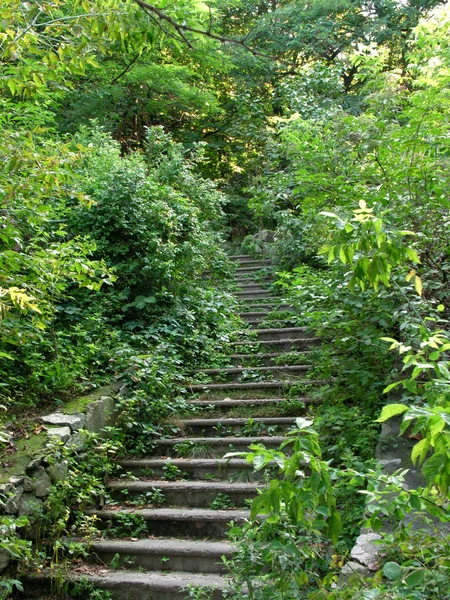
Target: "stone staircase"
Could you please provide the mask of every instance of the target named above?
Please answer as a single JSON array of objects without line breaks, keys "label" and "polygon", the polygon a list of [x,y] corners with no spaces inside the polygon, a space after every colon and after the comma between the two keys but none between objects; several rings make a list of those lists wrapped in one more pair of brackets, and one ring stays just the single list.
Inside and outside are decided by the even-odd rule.
[{"label": "stone staircase", "polygon": [[[233,546],[227,541],[226,534],[230,522],[241,523],[249,517],[248,504],[263,482],[256,480],[251,465],[241,458],[223,459],[226,452],[246,450],[253,442],[277,448],[309,400],[300,393],[309,364],[312,347],[319,342],[305,327],[292,327],[290,307],[270,289],[270,262],[243,255],[232,257],[237,267],[233,290],[239,301],[243,328],[224,359],[225,367],[202,367],[193,373],[189,387],[190,403],[197,408],[196,417],[177,420],[179,435],[158,441],[153,454],[147,458],[121,461],[122,470],[130,478],[111,481],[109,485],[115,505],[88,512],[96,516],[102,528],[114,532],[118,521],[133,519],[148,532],[125,538],[99,539],[90,546],[90,562],[104,567],[88,575],[93,584],[111,592],[115,600],[180,600],[187,598],[187,585],[214,588],[213,597],[219,599],[227,588],[226,568],[221,558],[233,556]],[[281,326],[273,327],[265,324],[277,319],[279,313]],[[308,381],[308,385],[321,382]]]}]

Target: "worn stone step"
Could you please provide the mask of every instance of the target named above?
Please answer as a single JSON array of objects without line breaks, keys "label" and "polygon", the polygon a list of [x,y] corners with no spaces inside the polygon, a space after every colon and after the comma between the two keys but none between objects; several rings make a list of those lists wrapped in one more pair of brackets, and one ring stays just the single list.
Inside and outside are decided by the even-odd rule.
[{"label": "worn stone step", "polygon": [[229,431],[231,435],[241,431],[243,427],[254,427],[261,428],[261,432],[265,431],[268,427],[277,427],[284,429],[295,424],[295,417],[254,417],[250,422],[249,418],[234,418],[188,419],[182,421],[182,428],[190,431],[194,434],[200,434],[204,437],[215,436],[219,435],[223,436],[223,431]]},{"label": "worn stone step", "polygon": [[312,346],[316,346],[320,344],[320,338],[316,337],[309,337],[292,339],[292,338],[287,337],[282,339],[272,340],[265,340],[253,341],[241,340],[230,343],[234,347],[238,347],[255,348],[255,350],[264,350],[273,348],[275,350],[287,352],[306,349]]},{"label": "worn stone step", "polygon": [[267,284],[273,281],[273,279],[270,275],[259,276],[257,271],[254,272],[241,274],[233,278],[233,283],[237,284],[258,283]]},{"label": "worn stone step", "polygon": [[237,297],[240,300],[267,299],[270,300],[276,297],[267,290],[264,289],[259,291],[236,291],[232,294]]},{"label": "worn stone step", "polygon": [[269,312],[270,311],[252,311],[250,312],[243,312],[239,313],[239,315],[242,319],[246,321],[249,320],[254,320],[259,318],[262,320],[266,318]]},{"label": "worn stone step", "polygon": [[317,385],[327,382],[324,380],[317,380],[299,379],[297,380],[282,380],[268,381],[246,382],[234,382],[206,384],[197,384],[189,385],[188,388],[192,393],[199,392],[229,391],[248,390],[256,391],[263,390],[276,390],[280,391],[287,390],[292,386],[301,384],[312,385]]},{"label": "worn stone step", "polygon": [[247,254],[242,254],[238,255],[230,255],[227,257],[231,260],[235,261],[239,261],[243,259],[245,260],[249,260],[252,259],[252,256]]},{"label": "worn stone step", "polygon": [[241,291],[258,291],[263,290],[268,291],[268,287],[259,282],[242,282],[244,283],[239,283],[239,287]]},{"label": "worn stone step", "polygon": [[262,375],[278,375],[306,373],[311,367],[308,365],[276,365],[274,366],[257,366],[249,367],[241,366],[235,367],[211,368],[201,369],[195,372],[195,374],[204,374],[214,376],[222,376],[236,381],[240,376],[249,376],[261,374]]},{"label": "worn stone step", "polygon": [[252,310],[257,311],[262,311],[271,312],[281,310],[285,311],[286,310],[293,311],[293,307],[289,304],[281,302],[276,302],[279,300],[279,296],[275,298],[271,298],[272,302],[258,302],[260,301],[245,303],[245,311],[241,312],[248,312]]},{"label": "worn stone step", "polygon": [[[277,316],[276,312],[287,312],[291,313],[292,311],[288,305],[282,305],[278,306],[274,305],[270,305],[267,309],[249,310],[240,312],[239,316],[245,321],[263,320],[269,317],[274,318]],[[248,308],[252,309],[253,305]]]},{"label": "worn stone step", "polygon": [[[171,572],[167,573],[162,571],[143,572],[131,569],[121,570],[111,570],[103,569],[98,573],[80,572],[79,566],[77,571],[65,571],[66,579],[74,583],[84,579],[95,587],[110,593],[113,600],[186,600],[188,586],[191,585],[196,588],[204,588],[212,590],[211,600],[222,600],[229,586],[226,577],[216,574],[207,574],[184,572]],[[54,577],[52,578],[50,573],[43,572],[38,575],[25,575],[20,578],[25,584],[26,600],[42,598],[44,594],[50,594],[54,585]]]},{"label": "worn stone step", "polygon": [[101,529],[107,529],[110,524],[114,525],[114,521],[118,515],[125,514],[139,515],[147,523],[148,531],[154,536],[177,537],[184,536],[191,538],[225,539],[230,523],[241,524],[248,520],[250,515],[250,510],[238,509],[218,510],[203,508],[154,508],[140,509],[119,507],[119,509],[89,510],[85,513],[96,518],[96,522]]},{"label": "worn stone step", "polygon": [[[244,506],[247,499],[256,497],[258,484],[254,482],[242,483],[206,481],[180,481],[170,482],[163,480],[153,480],[151,481],[110,481],[108,486],[114,498],[118,498],[122,500],[139,496],[142,498],[156,488],[162,491],[166,499],[166,505],[170,507],[186,507],[209,508],[211,503],[216,500],[219,494],[225,494],[235,506],[240,507]],[[163,449],[167,452],[171,448],[166,445]]]},{"label": "worn stone step", "polygon": [[147,476],[158,478],[163,478],[164,474],[164,467],[169,463],[177,467],[191,479],[198,480],[225,480],[236,474],[246,472],[251,472],[253,468],[245,459],[199,458],[168,458],[162,459],[147,458],[143,459],[137,459],[123,460],[118,463],[125,473],[130,473],[134,476],[142,477]]},{"label": "worn stone step", "polygon": [[267,259],[254,259],[250,257],[243,257],[238,259],[234,259],[236,264],[238,264],[237,271],[241,268],[248,267],[257,267],[261,269],[270,265],[271,261]]},{"label": "worn stone step", "polygon": [[[237,366],[244,366],[248,362],[252,367],[259,364],[262,366],[275,366],[280,363],[273,362],[286,355],[286,365],[294,360],[285,352],[272,352],[270,353],[238,354],[233,354],[227,357],[230,363]],[[309,350],[305,350],[294,353],[297,355],[304,357],[305,361],[313,352]]]},{"label": "worn stone step", "polygon": [[157,571],[161,569],[165,571],[182,571],[196,573],[225,573],[227,569],[222,560],[222,556],[229,558],[234,554],[235,550],[231,543],[223,541],[209,541],[161,538],[152,539],[146,538],[133,541],[117,539],[92,541],[89,545],[90,555],[90,561],[102,564],[109,564],[114,557],[118,555],[118,560],[123,564],[125,557],[129,557],[133,562],[133,567],[140,568],[150,571]]},{"label": "worn stone step", "polygon": [[[307,327],[276,327],[274,328],[263,328],[256,330],[256,336],[253,332],[251,335],[250,341],[254,341],[254,335],[258,341],[278,340],[287,338],[292,339],[302,339],[311,337],[311,330]],[[239,335],[243,336],[248,335],[248,331],[242,330]]]},{"label": "worn stone step", "polygon": [[[292,326],[292,318],[284,319],[271,319],[270,325],[275,325],[278,327],[288,327]],[[245,322],[251,330],[258,329],[260,328],[262,323],[263,323],[264,319],[250,319]]]},{"label": "worn stone step", "polygon": [[[201,400],[193,400],[188,403],[199,408],[207,408],[209,407],[222,410],[230,409],[240,407],[252,407],[255,409],[259,406],[261,407],[266,406],[286,404],[287,400],[284,398],[267,397],[265,398],[230,398]],[[305,404],[311,403],[309,399],[302,397],[297,400]]]},{"label": "worn stone step", "polygon": [[177,455],[177,445],[182,444],[183,453],[189,451],[189,445],[192,445],[192,452],[198,451],[199,446],[202,450],[211,452],[221,456],[228,452],[241,451],[246,451],[251,444],[258,443],[262,443],[272,448],[278,448],[285,438],[282,436],[273,436],[259,435],[257,436],[233,437],[188,437],[174,438],[158,441],[155,453],[164,456]]}]

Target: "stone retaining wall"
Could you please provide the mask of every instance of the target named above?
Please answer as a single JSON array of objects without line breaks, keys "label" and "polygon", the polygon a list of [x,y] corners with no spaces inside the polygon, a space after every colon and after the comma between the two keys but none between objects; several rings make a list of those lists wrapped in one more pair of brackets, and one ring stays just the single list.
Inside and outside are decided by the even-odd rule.
[{"label": "stone retaining wall", "polygon": [[[405,476],[404,485],[405,489],[415,489],[426,484],[420,470],[411,463],[411,451],[416,442],[404,436],[400,436],[400,425],[403,417],[394,417],[383,423],[375,454],[376,459],[381,466],[384,473],[391,474],[398,470],[408,470]],[[380,558],[383,552],[382,546],[376,543],[383,536],[370,530],[362,530],[351,552],[351,560],[342,568],[342,576],[346,577],[357,574],[369,577],[374,575],[379,569]]]},{"label": "stone retaining wall", "polygon": [[[68,462],[63,459],[55,460],[53,455],[56,441],[71,451],[78,452],[84,447],[83,431],[101,434],[103,429],[115,423],[115,410],[118,387],[110,386],[98,390],[94,393],[77,399],[64,407],[64,411],[58,411],[39,417],[41,424],[32,436],[18,440],[15,451],[3,462],[0,477],[0,514],[12,516],[27,516],[31,524],[35,523],[39,516],[44,500],[49,493],[52,484],[65,479],[68,473]],[[10,557],[6,551],[0,549],[0,574],[8,565]]]}]

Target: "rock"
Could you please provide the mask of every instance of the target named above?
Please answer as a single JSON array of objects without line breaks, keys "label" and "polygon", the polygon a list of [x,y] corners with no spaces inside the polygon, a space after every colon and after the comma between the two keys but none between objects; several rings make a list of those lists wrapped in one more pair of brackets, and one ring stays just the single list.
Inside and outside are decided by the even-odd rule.
[{"label": "rock", "polygon": [[33,458],[29,463],[26,469],[28,472],[31,471],[32,471],[42,464],[42,458],[40,455],[39,457]]},{"label": "rock", "polygon": [[66,446],[69,448],[74,451],[79,451],[83,448],[85,443],[84,438],[81,431],[72,435],[70,439],[67,443]]},{"label": "rock", "polygon": [[395,459],[390,459],[380,460],[378,461],[381,466],[385,469],[391,469],[399,468],[401,465],[401,459],[393,458]]},{"label": "rock", "polygon": [[81,414],[68,415],[63,413],[54,413],[41,417],[42,423],[63,427],[70,427],[71,431],[75,431],[83,427],[85,422],[85,416]]},{"label": "rock", "polygon": [[12,490],[7,494],[3,502],[4,511],[8,514],[17,514],[19,507],[19,502],[22,496],[23,492],[23,487],[21,486],[16,487],[12,486]]},{"label": "rock", "polygon": [[52,428],[47,431],[47,435],[53,440],[57,440],[59,437],[59,441],[63,442],[63,443],[67,442],[70,438],[71,436],[71,432],[70,427],[66,426],[64,427]]},{"label": "rock", "polygon": [[35,495],[39,498],[47,496],[49,492],[51,485],[51,481],[49,476],[45,470],[42,466],[39,466],[34,473],[34,481]]},{"label": "rock", "polygon": [[18,512],[19,515],[24,515],[28,516],[31,524],[41,515],[43,501],[35,496],[35,494],[27,493],[22,495],[19,503]]},{"label": "rock", "polygon": [[0,549],[0,573],[7,567],[9,563],[10,557],[9,553],[5,550],[4,549]]},{"label": "rock", "polygon": [[351,558],[365,566],[371,571],[378,570],[378,558],[380,551],[380,546],[373,543],[377,540],[381,539],[381,535],[371,532],[361,534],[357,539],[356,543],[351,552]]},{"label": "rock", "polygon": [[350,576],[355,574],[364,576],[368,576],[370,573],[368,568],[357,562],[349,561],[344,566],[341,571],[342,575],[346,576]]},{"label": "rock", "polygon": [[109,396],[102,396],[100,399],[88,405],[86,411],[86,415],[85,428],[91,431],[99,433],[105,426],[112,424],[112,417],[115,407],[115,402],[113,398]]},{"label": "rock", "polygon": [[10,483],[17,487],[21,485],[23,488],[24,492],[29,492],[33,491],[34,487],[32,480],[28,477],[24,476],[14,476],[9,479]]},{"label": "rock", "polygon": [[67,477],[68,471],[68,460],[63,460],[60,462],[54,463],[47,467],[46,471],[50,478],[53,483],[63,480]]},{"label": "rock", "polygon": [[7,482],[9,483],[0,484],[0,496],[4,497],[8,495],[9,493],[13,491],[15,487],[13,483],[11,482]]}]

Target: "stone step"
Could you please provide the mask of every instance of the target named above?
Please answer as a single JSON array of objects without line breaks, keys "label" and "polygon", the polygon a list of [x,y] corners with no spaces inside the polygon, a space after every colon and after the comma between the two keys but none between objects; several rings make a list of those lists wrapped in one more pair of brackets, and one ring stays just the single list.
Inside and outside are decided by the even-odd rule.
[{"label": "stone step", "polygon": [[200,480],[228,480],[230,476],[245,472],[251,472],[253,468],[245,459],[199,458],[168,458],[162,459],[146,458],[144,459],[135,459],[123,460],[118,463],[125,473],[130,473],[134,476],[140,477],[149,476],[157,478],[163,478],[164,474],[164,468],[169,463],[175,466],[188,476],[189,479]]},{"label": "stone step", "polygon": [[255,350],[264,350],[273,348],[275,350],[286,352],[292,351],[305,350],[312,346],[316,346],[320,344],[320,338],[316,337],[309,337],[293,339],[288,337],[276,340],[270,340],[250,341],[242,340],[230,343],[234,347],[238,347],[242,346],[248,348],[255,348]]},{"label": "stone step", "polygon": [[[278,448],[285,438],[281,435],[276,436],[257,435],[259,436],[231,437],[184,437],[167,439],[158,441],[156,446],[155,453],[164,456],[176,456],[178,452],[177,447],[182,443],[183,453],[190,450],[189,445],[192,445],[192,451],[198,451],[199,446],[204,451],[209,451],[221,456],[229,452],[234,452],[247,451],[250,444],[261,443],[272,448]],[[183,483],[191,483],[189,482],[180,482]]]},{"label": "stone step", "polygon": [[245,321],[251,331],[269,327],[273,328],[284,329],[291,328],[296,326],[296,321],[294,315],[288,316],[281,316],[276,319],[273,313],[263,320],[257,319]]},{"label": "stone step", "polygon": [[232,282],[236,284],[259,283],[266,284],[272,282],[273,278],[269,276],[258,276],[257,272],[252,272],[254,273],[243,274],[233,278]]},{"label": "stone step", "polygon": [[184,536],[191,538],[225,539],[230,523],[241,524],[249,519],[250,511],[241,509],[216,510],[204,508],[170,508],[132,509],[119,507],[118,509],[90,510],[86,511],[88,515],[97,517],[96,524],[103,529],[107,529],[110,523],[114,527],[114,521],[118,514],[138,514],[147,524],[148,530],[153,536],[174,537]]},{"label": "stone step", "polygon": [[256,267],[260,269],[271,265],[271,261],[266,259],[254,259],[250,257],[243,257],[235,260],[235,264],[239,265],[237,268],[237,272],[240,268],[249,267]]},{"label": "stone step", "polygon": [[261,319],[262,320],[266,318],[269,312],[269,311],[254,311],[250,312],[243,312],[239,313],[239,315],[242,319],[246,321],[249,320]]},{"label": "stone step", "polygon": [[249,390],[253,391],[268,390],[275,390],[279,391],[288,390],[291,386],[300,384],[315,385],[326,383],[326,380],[317,380],[300,379],[296,380],[282,380],[268,381],[246,382],[236,382],[205,384],[197,384],[189,385],[188,388],[191,392],[202,392],[204,393],[218,391],[232,391]]},{"label": "stone step", "polygon": [[[251,310],[247,311],[243,311],[238,314],[244,321],[264,320],[270,315],[271,318],[277,316],[276,313],[279,312],[285,312],[289,309],[286,304],[287,309],[282,307],[280,308],[274,305],[271,305],[272,308],[265,310],[260,309],[255,311]],[[289,311],[290,313],[293,311]]]},{"label": "stone step", "polygon": [[133,567],[142,568],[148,571],[157,571],[163,568],[165,572],[180,571],[198,573],[225,573],[227,570],[221,558],[222,556],[229,558],[234,554],[235,550],[231,543],[223,541],[206,541],[196,540],[160,538],[153,539],[147,538],[134,541],[118,539],[108,540],[94,540],[89,544],[90,556],[90,561],[102,564],[109,564],[117,554],[123,568],[125,557],[129,557],[133,562]]},{"label": "stone step", "polygon": [[241,255],[230,255],[227,257],[231,260],[235,261],[239,261],[243,259],[245,260],[249,260],[252,259],[251,255],[243,254],[239,254]]},{"label": "stone step", "polygon": [[[265,398],[228,398],[204,400],[195,400],[189,401],[189,404],[197,407],[198,408],[207,408],[209,407],[222,410],[230,409],[240,407],[252,407],[255,409],[258,407],[286,404],[287,400],[283,398],[267,397]],[[306,404],[310,403],[309,399],[303,397],[298,399],[298,401]]]},{"label": "stone step", "polygon": [[269,293],[268,290],[264,290],[258,291],[244,291],[238,292],[240,291],[233,292],[233,295],[237,297],[240,300],[244,300],[263,299],[268,300],[276,298],[274,295]]},{"label": "stone step", "polygon": [[248,273],[252,274],[261,271],[261,270],[270,266],[270,264],[264,263],[263,265],[257,264],[252,265],[244,264],[244,266],[237,266],[235,272],[235,276],[239,276],[243,274],[248,274]]},{"label": "stone step", "polygon": [[273,311],[286,310],[293,311],[293,307],[287,303],[277,302],[278,298],[273,298],[271,302],[260,302],[258,301],[254,303],[246,303],[246,310],[241,312],[247,312],[250,310],[271,312]]},{"label": "stone step", "polygon": [[[157,489],[164,493],[167,507],[186,507],[209,508],[211,503],[216,500],[219,494],[225,494],[234,506],[242,507],[248,498],[254,498],[257,494],[257,487],[261,485],[254,482],[242,483],[203,481],[180,481],[170,482],[163,480],[141,481],[109,481],[108,487],[113,497],[121,500],[140,497],[144,500],[146,495]],[[163,447],[166,452],[170,447]],[[224,447],[227,452],[228,448]]]},{"label": "stone step", "polygon": [[277,375],[284,374],[306,373],[311,367],[308,365],[276,365],[274,366],[265,366],[247,367],[243,366],[235,367],[211,368],[201,369],[195,372],[195,374],[219,375],[236,380],[240,375],[265,374],[273,374]]},{"label": "stone step", "polygon": [[[174,572],[168,573],[161,571],[144,572],[129,569],[123,570],[109,570],[103,569],[97,573],[89,573],[89,568],[85,574],[78,567],[78,571],[66,571],[66,579],[74,583],[78,581],[84,580],[90,583],[95,587],[110,593],[114,600],[185,600],[188,595],[187,589],[189,585],[198,588],[212,589],[211,600],[222,600],[229,586],[226,577],[216,574],[205,574],[185,572]],[[37,575],[28,575],[21,576],[21,580],[26,584],[26,600],[40,599],[45,595],[50,594],[54,586],[54,575],[44,572]],[[163,564],[160,568],[164,568]]]},{"label": "stone step", "polygon": [[[258,329],[256,332],[256,339],[260,341],[276,340],[285,338],[294,339],[303,339],[311,336],[311,330],[307,327],[277,327],[275,328],[270,328]],[[238,333],[242,336],[248,335],[248,331],[244,330]],[[254,341],[253,332],[250,341]]]},{"label": "stone step", "polygon": [[204,437],[219,435],[223,436],[223,431],[227,431],[226,435],[232,435],[241,431],[243,427],[254,427],[260,429],[257,435],[267,435],[266,431],[268,427],[277,427],[281,429],[285,429],[295,424],[295,417],[254,417],[250,422],[249,418],[232,418],[190,419],[182,421],[182,428],[196,434],[200,434]]},{"label": "stone step", "polygon": [[[245,366],[246,362],[253,366],[260,364],[263,366],[277,366],[274,361],[286,355],[286,363],[289,363],[291,359],[289,355],[284,352],[273,352],[271,353],[238,354],[234,354],[227,357],[230,363],[237,366]],[[313,352],[309,350],[305,350],[294,353],[306,358]]]},{"label": "stone step", "polygon": [[256,282],[244,282],[246,283],[241,283],[239,284],[239,288],[243,291],[255,291],[266,290],[267,292],[267,287],[265,287],[262,283]]}]

